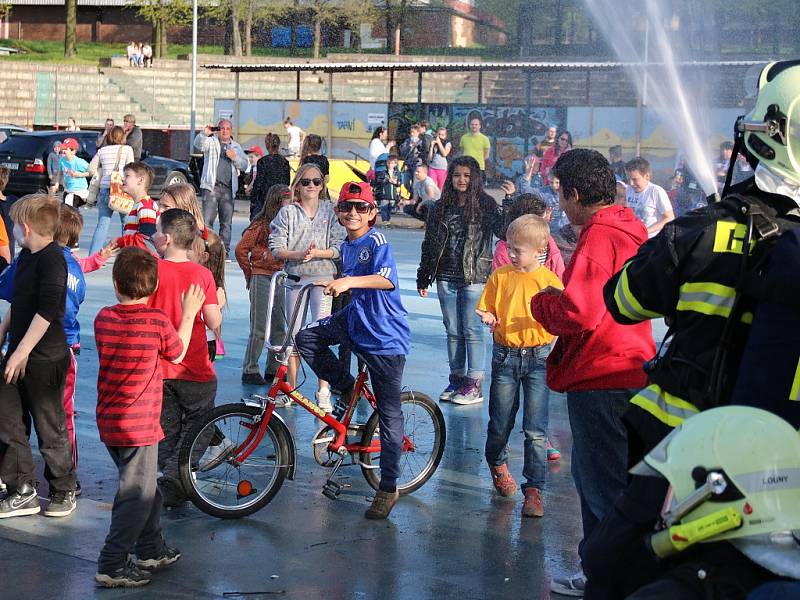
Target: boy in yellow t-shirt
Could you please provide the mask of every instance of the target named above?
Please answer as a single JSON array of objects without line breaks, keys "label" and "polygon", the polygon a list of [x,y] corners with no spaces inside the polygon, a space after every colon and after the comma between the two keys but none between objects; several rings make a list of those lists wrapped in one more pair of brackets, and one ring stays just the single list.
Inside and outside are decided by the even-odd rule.
[{"label": "boy in yellow t-shirt", "polygon": [[529,517],[542,517],[544,512],[541,494],[544,487],[547,461],[546,450],[546,434],[548,426],[548,393],[545,364],[554,339],[532,316],[529,308],[530,298],[546,287],[563,287],[557,276],[540,264],[540,257],[544,255],[549,233],[548,224],[538,216],[526,214],[513,221],[507,229],[507,244],[511,264],[498,269],[488,279],[476,310],[484,323],[493,329],[494,337],[489,408],[489,419],[485,455],[490,467],[495,488],[503,497],[516,494],[516,484],[507,467],[507,445],[519,406],[520,386],[523,398],[524,459],[523,475],[526,481],[521,485],[525,498],[522,514]]}]

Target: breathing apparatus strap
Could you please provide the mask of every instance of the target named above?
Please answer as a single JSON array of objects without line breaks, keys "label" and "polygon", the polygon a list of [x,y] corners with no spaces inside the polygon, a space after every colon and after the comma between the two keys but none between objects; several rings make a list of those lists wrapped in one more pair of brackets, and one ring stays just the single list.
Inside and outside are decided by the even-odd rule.
[{"label": "breathing apparatus strap", "polygon": [[722,198],[726,197],[730,188],[737,159],[744,142],[744,131],[739,131],[738,122],[737,123],[737,127],[734,128],[734,144],[725,179],[724,185],[719,197]]}]

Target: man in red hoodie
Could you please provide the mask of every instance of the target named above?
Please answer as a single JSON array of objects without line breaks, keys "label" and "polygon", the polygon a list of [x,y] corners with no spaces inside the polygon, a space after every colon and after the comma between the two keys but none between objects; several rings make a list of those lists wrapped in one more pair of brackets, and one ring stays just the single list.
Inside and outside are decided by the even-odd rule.
[{"label": "man in red hoodie", "polygon": [[[567,393],[567,403],[573,441],[571,470],[581,504],[583,536],[579,549],[627,483],[627,437],[622,418],[632,396],[647,383],[643,364],[655,355],[655,347],[649,321],[632,326],[618,324],[604,306],[603,287],[648,238],[646,230],[631,209],[615,204],[615,177],[607,160],[597,151],[577,149],[562,154],[552,171],[560,180],[559,198],[561,206],[573,226],[581,229],[574,253],[563,277],[564,289],[546,288],[530,300],[533,317],[559,339],[547,361],[547,384],[554,390]],[[581,572],[571,577],[552,579],[551,590],[566,595],[581,596],[586,579]]]}]

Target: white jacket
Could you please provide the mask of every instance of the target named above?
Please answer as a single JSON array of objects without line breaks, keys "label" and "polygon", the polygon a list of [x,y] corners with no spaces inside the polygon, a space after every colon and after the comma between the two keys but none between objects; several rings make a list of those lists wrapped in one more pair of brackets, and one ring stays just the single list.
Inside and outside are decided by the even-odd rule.
[{"label": "white jacket", "polygon": [[[201,177],[200,188],[206,190],[213,191],[216,181],[216,174],[221,151],[221,146],[217,135],[208,136],[201,132],[195,138],[193,146],[204,154],[204,161],[203,172]],[[235,198],[238,188],[238,175],[237,170],[244,171],[248,165],[248,160],[241,146],[236,141],[231,140],[228,145],[236,151],[237,157],[232,161],[232,176],[231,180],[232,194]]]}]

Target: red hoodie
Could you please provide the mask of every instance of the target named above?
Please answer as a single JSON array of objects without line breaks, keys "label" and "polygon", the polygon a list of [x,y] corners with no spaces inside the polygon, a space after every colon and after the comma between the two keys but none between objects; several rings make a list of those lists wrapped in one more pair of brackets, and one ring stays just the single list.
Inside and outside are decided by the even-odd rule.
[{"label": "red hoodie", "polygon": [[633,325],[619,325],[606,309],[603,297],[603,286],[638,250],[648,238],[646,229],[630,208],[613,205],[596,212],[583,226],[573,255],[563,277],[565,288],[561,295],[538,294],[531,299],[533,317],[548,331],[559,338],[547,361],[547,384],[556,391],[583,391],[603,389],[642,388],[647,384],[642,364],[654,356],[655,346],[649,321]]}]

